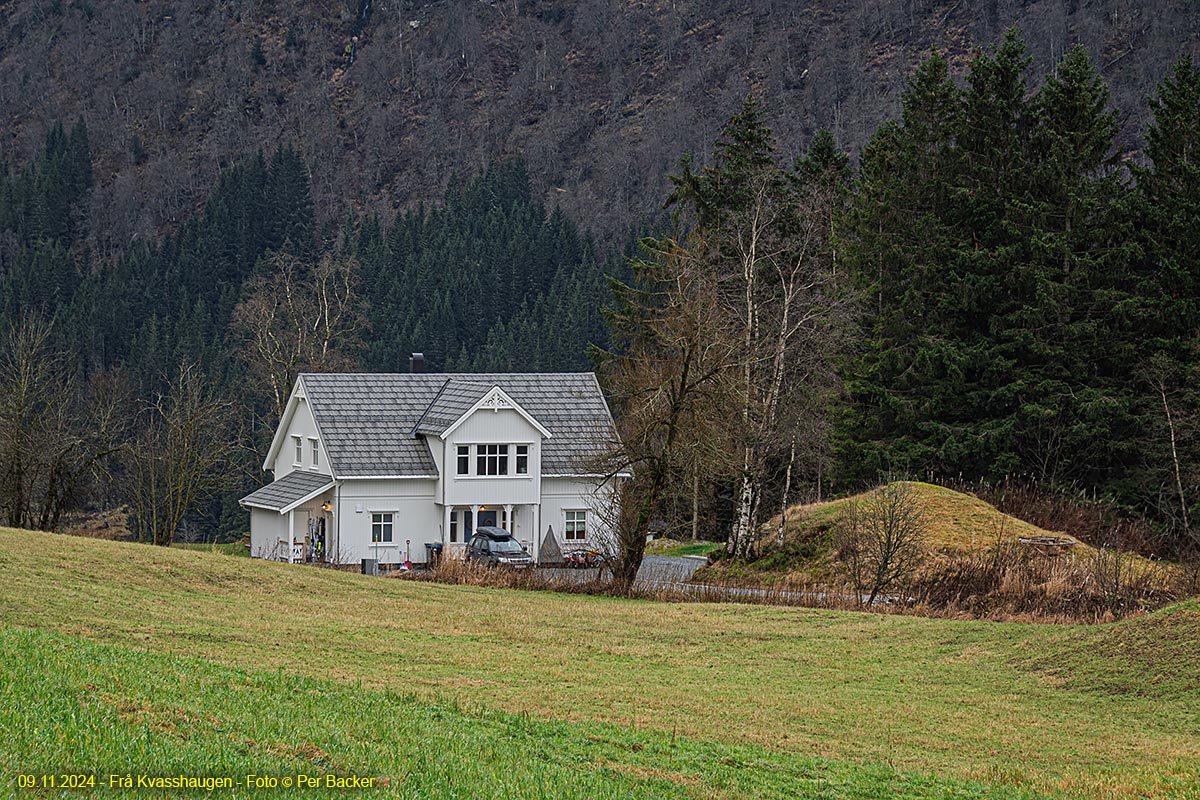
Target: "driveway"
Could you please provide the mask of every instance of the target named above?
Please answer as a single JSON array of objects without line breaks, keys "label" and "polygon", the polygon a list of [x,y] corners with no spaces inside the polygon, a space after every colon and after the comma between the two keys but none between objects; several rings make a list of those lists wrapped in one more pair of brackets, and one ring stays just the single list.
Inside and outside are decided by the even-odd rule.
[{"label": "driveway", "polygon": [[[647,587],[677,586],[689,580],[698,569],[706,563],[706,557],[692,557],[646,556],[638,572],[637,583]],[[548,577],[585,582],[596,579],[600,573],[600,569],[572,569],[551,567],[541,570]]]}]

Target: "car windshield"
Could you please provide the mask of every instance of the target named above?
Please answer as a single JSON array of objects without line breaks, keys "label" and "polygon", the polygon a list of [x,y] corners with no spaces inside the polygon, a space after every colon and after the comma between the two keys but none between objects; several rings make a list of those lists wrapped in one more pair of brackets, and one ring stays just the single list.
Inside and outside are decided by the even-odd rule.
[{"label": "car windshield", "polygon": [[502,540],[494,540],[491,545],[492,552],[499,553],[519,553],[523,551],[521,545],[516,541],[512,539],[506,539]]}]

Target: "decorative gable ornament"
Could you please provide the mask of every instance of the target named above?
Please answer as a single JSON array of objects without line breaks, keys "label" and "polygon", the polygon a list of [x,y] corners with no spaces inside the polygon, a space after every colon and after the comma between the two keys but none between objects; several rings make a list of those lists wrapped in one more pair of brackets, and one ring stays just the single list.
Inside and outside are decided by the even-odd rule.
[{"label": "decorative gable ornament", "polygon": [[513,404],[499,387],[495,387],[479,404],[478,408],[483,409],[490,409],[494,411],[498,411],[502,409],[509,409],[513,408]]}]

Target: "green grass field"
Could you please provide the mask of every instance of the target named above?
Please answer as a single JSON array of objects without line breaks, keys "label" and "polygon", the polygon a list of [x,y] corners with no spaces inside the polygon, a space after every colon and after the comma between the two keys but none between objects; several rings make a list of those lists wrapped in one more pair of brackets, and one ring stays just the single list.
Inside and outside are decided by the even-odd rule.
[{"label": "green grass field", "polygon": [[419,583],[127,544],[0,529],[0,773],[64,770],[229,774],[335,771],[388,777],[387,797],[1035,797],[1200,798],[1200,606],[1194,602],[1105,627],[1042,627],[739,605],[672,604]]},{"label": "green grass field", "polygon": [[243,542],[235,542],[231,543],[214,543],[206,544],[202,543],[190,544],[174,544],[172,547],[184,550],[189,550],[201,552],[209,552],[235,556],[246,557],[250,556],[248,549]]},{"label": "green grass field", "polygon": [[695,542],[664,539],[649,542],[646,549],[646,555],[673,556],[690,556],[701,555],[706,556],[719,547],[717,543],[701,541]]}]

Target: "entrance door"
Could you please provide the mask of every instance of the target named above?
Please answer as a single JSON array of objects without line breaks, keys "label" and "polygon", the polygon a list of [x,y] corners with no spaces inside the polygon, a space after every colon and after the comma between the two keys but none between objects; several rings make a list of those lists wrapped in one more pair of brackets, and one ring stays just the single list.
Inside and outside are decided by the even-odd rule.
[{"label": "entrance door", "polygon": [[496,527],[498,524],[498,510],[481,510],[479,513],[479,527]]}]

